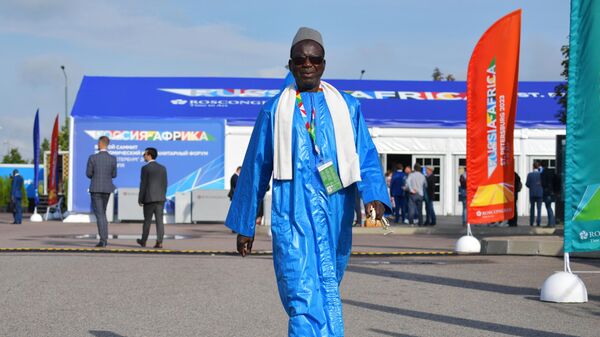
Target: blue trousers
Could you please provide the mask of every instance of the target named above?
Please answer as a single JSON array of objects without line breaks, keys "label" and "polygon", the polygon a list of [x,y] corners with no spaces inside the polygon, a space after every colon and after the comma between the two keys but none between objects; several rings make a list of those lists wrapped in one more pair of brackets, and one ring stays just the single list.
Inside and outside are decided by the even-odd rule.
[{"label": "blue trousers", "polygon": [[414,221],[417,220],[419,226],[423,225],[423,216],[422,211],[423,197],[417,193],[409,195],[409,222],[414,225]]},{"label": "blue trousers", "polygon": [[[534,218],[537,225],[538,226],[540,226],[541,222],[541,215],[542,201],[542,197],[530,197],[530,226],[533,226],[534,222]],[[537,218],[535,215],[535,211],[537,208]]]},{"label": "blue trousers", "polygon": [[544,195],[543,199],[546,209],[548,217],[548,226],[555,226],[555,218],[554,213],[552,209],[552,204],[554,197],[551,195]]},{"label": "blue trousers", "polygon": [[407,218],[406,209],[406,198],[403,196],[394,196],[394,204],[395,202],[394,212],[395,222],[398,223],[401,217],[402,223]]},{"label": "blue trousers", "polygon": [[464,198],[461,200],[462,204],[462,224],[465,225],[467,224],[467,219],[466,198]]},{"label": "blue trousers", "polygon": [[436,223],[436,217],[433,205],[433,200],[430,199],[432,198],[426,197],[425,200],[426,218],[425,223],[431,225],[435,225]]},{"label": "blue trousers", "polygon": [[14,220],[15,224],[21,224],[22,222],[22,198],[20,198],[14,197],[14,214],[13,212]]}]

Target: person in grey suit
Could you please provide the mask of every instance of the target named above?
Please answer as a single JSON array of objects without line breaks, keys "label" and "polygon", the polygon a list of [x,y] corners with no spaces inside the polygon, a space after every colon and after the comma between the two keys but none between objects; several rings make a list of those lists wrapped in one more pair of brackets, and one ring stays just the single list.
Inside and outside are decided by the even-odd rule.
[{"label": "person in grey suit", "polygon": [[163,212],[164,204],[166,199],[167,181],[167,172],[165,167],[155,161],[158,155],[156,149],[150,147],[145,149],[144,154],[144,159],[148,164],[142,167],[141,172],[141,179],[138,199],[140,206],[143,206],[144,220],[142,238],[136,240],[140,246],[145,247],[148,237],[153,214],[156,222],[157,239],[154,248],[162,248],[162,244],[164,235]]},{"label": "person in grey suit", "polygon": [[93,155],[88,158],[86,174],[91,180],[89,190],[91,197],[93,210],[97,220],[97,224],[100,240],[96,247],[106,247],[108,236],[108,223],[106,215],[106,210],[110,195],[116,188],[112,181],[117,175],[116,157],[108,153],[107,149],[110,142],[109,138],[105,136],[101,136],[98,141],[98,146],[99,152]]},{"label": "person in grey suit", "polygon": [[529,189],[530,203],[530,226],[533,226],[535,214],[535,210],[537,209],[537,216],[536,221],[537,226],[540,226],[541,220],[541,213],[543,194],[543,189],[541,181],[541,175],[539,171],[539,164],[536,160],[533,165],[534,170],[527,175],[526,185]]}]

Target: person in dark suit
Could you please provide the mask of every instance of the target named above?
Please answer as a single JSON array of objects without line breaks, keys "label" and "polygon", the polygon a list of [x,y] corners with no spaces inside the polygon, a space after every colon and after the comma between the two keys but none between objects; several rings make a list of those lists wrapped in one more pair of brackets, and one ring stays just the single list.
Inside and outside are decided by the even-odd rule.
[{"label": "person in dark suit", "polygon": [[405,211],[406,206],[405,189],[406,175],[404,172],[404,167],[402,163],[396,163],[396,171],[392,175],[390,186],[390,193],[394,200],[394,207],[393,211],[394,215],[394,223],[403,223],[406,218],[407,220],[407,215]]},{"label": "person in dark suit", "polygon": [[108,153],[107,149],[110,142],[109,138],[105,136],[101,136],[98,141],[98,146],[99,152],[93,155],[88,158],[86,174],[91,180],[89,190],[92,202],[93,210],[97,220],[97,224],[100,240],[96,247],[106,247],[108,236],[108,223],[106,215],[106,210],[110,195],[116,188],[112,181],[117,175],[116,157]]},{"label": "person in dark suit", "polygon": [[[527,175],[526,185],[529,189],[530,203],[530,226],[533,226],[534,222],[534,217],[537,226],[540,226],[541,220],[541,211],[543,195],[543,190],[541,180],[541,175],[539,171],[539,162],[535,161],[533,167],[534,170]],[[537,208],[537,217],[535,218],[535,211]]]},{"label": "person in dark suit", "polygon": [[436,217],[434,208],[433,204],[435,196],[435,187],[437,183],[437,178],[434,173],[434,168],[429,165],[426,169],[426,174],[427,187],[425,195],[425,200],[426,218],[425,225],[434,226],[436,225]]},{"label": "person in dark suit", "polygon": [[543,201],[545,205],[547,213],[548,219],[548,227],[555,227],[555,218],[554,213],[552,208],[552,204],[555,200],[555,194],[556,176],[553,169],[549,169],[540,165],[541,177],[541,182],[543,190]]},{"label": "person in dark suit", "polygon": [[462,224],[464,228],[467,224],[467,169],[465,165],[464,170],[464,172],[460,175],[459,180],[459,186],[458,190],[459,194],[459,200],[462,204]]},{"label": "person in dark suit", "polygon": [[520,177],[515,170],[514,175],[514,216],[508,222],[508,226],[513,227],[517,227],[518,225],[518,211],[517,207],[518,201],[518,193],[521,191],[522,187],[522,183]]},{"label": "person in dark suit", "polygon": [[23,197],[22,193],[24,182],[23,177],[19,173],[19,172],[16,168],[13,172],[13,177],[11,185],[11,201],[13,204],[13,214],[14,220],[13,224],[22,224],[22,198]]},{"label": "person in dark suit", "polygon": [[142,167],[141,172],[141,179],[138,199],[140,206],[143,206],[144,221],[143,228],[142,238],[136,241],[141,247],[145,247],[148,238],[153,215],[154,215],[156,224],[157,239],[154,248],[163,248],[162,244],[164,236],[163,211],[166,198],[167,184],[167,172],[164,166],[156,162],[156,159],[158,154],[156,149],[150,147],[145,149],[144,154],[144,159],[148,164]]},{"label": "person in dark suit", "polygon": [[240,166],[239,166],[231,177],[230,180],[230,189],[228,195],[230,202],[233,198],[234,192],[236,187],[240,172],[242,167]]}]

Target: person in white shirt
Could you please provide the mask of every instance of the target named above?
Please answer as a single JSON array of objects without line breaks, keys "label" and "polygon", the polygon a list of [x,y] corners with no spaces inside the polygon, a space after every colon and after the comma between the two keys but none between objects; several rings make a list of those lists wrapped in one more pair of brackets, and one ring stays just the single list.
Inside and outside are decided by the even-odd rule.
[{"label": "person in white shirt", "polygon": [[418,226],[423,226],[423,211],[422,213],[423,203],[424,191],[427,187],[427,182],[425,177],[422,173],[420,164],[416,163],[414,166],[414,170],[408,177],[406,181],[406,188],[409,193],[409,223],[413,225],[416,217],[418,222]]}]

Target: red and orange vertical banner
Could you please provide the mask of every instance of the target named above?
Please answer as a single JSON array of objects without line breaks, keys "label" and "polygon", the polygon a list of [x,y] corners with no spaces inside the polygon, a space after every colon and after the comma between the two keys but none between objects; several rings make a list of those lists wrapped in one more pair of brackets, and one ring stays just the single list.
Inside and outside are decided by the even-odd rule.
[{"label": "red and orange vertical banner", "polygon": [[487,223],[506,220],[512,218],[514,213],[514,171],[513,138],[517,93],[520,43],[521,10],[517,10],[500,19],[485,32],[478,42],[470,59],[467,79],[467,221],[472,224]]},{"label": "red and orange vertical banner", "polygon": [[57,197],[58,189],[58,150],[59,146],[58,133],[58,114],[54,123],[51,140],[49,161],[48,186],[48,201],[49,205],[56,204],[58,201],[58,195]]}]

